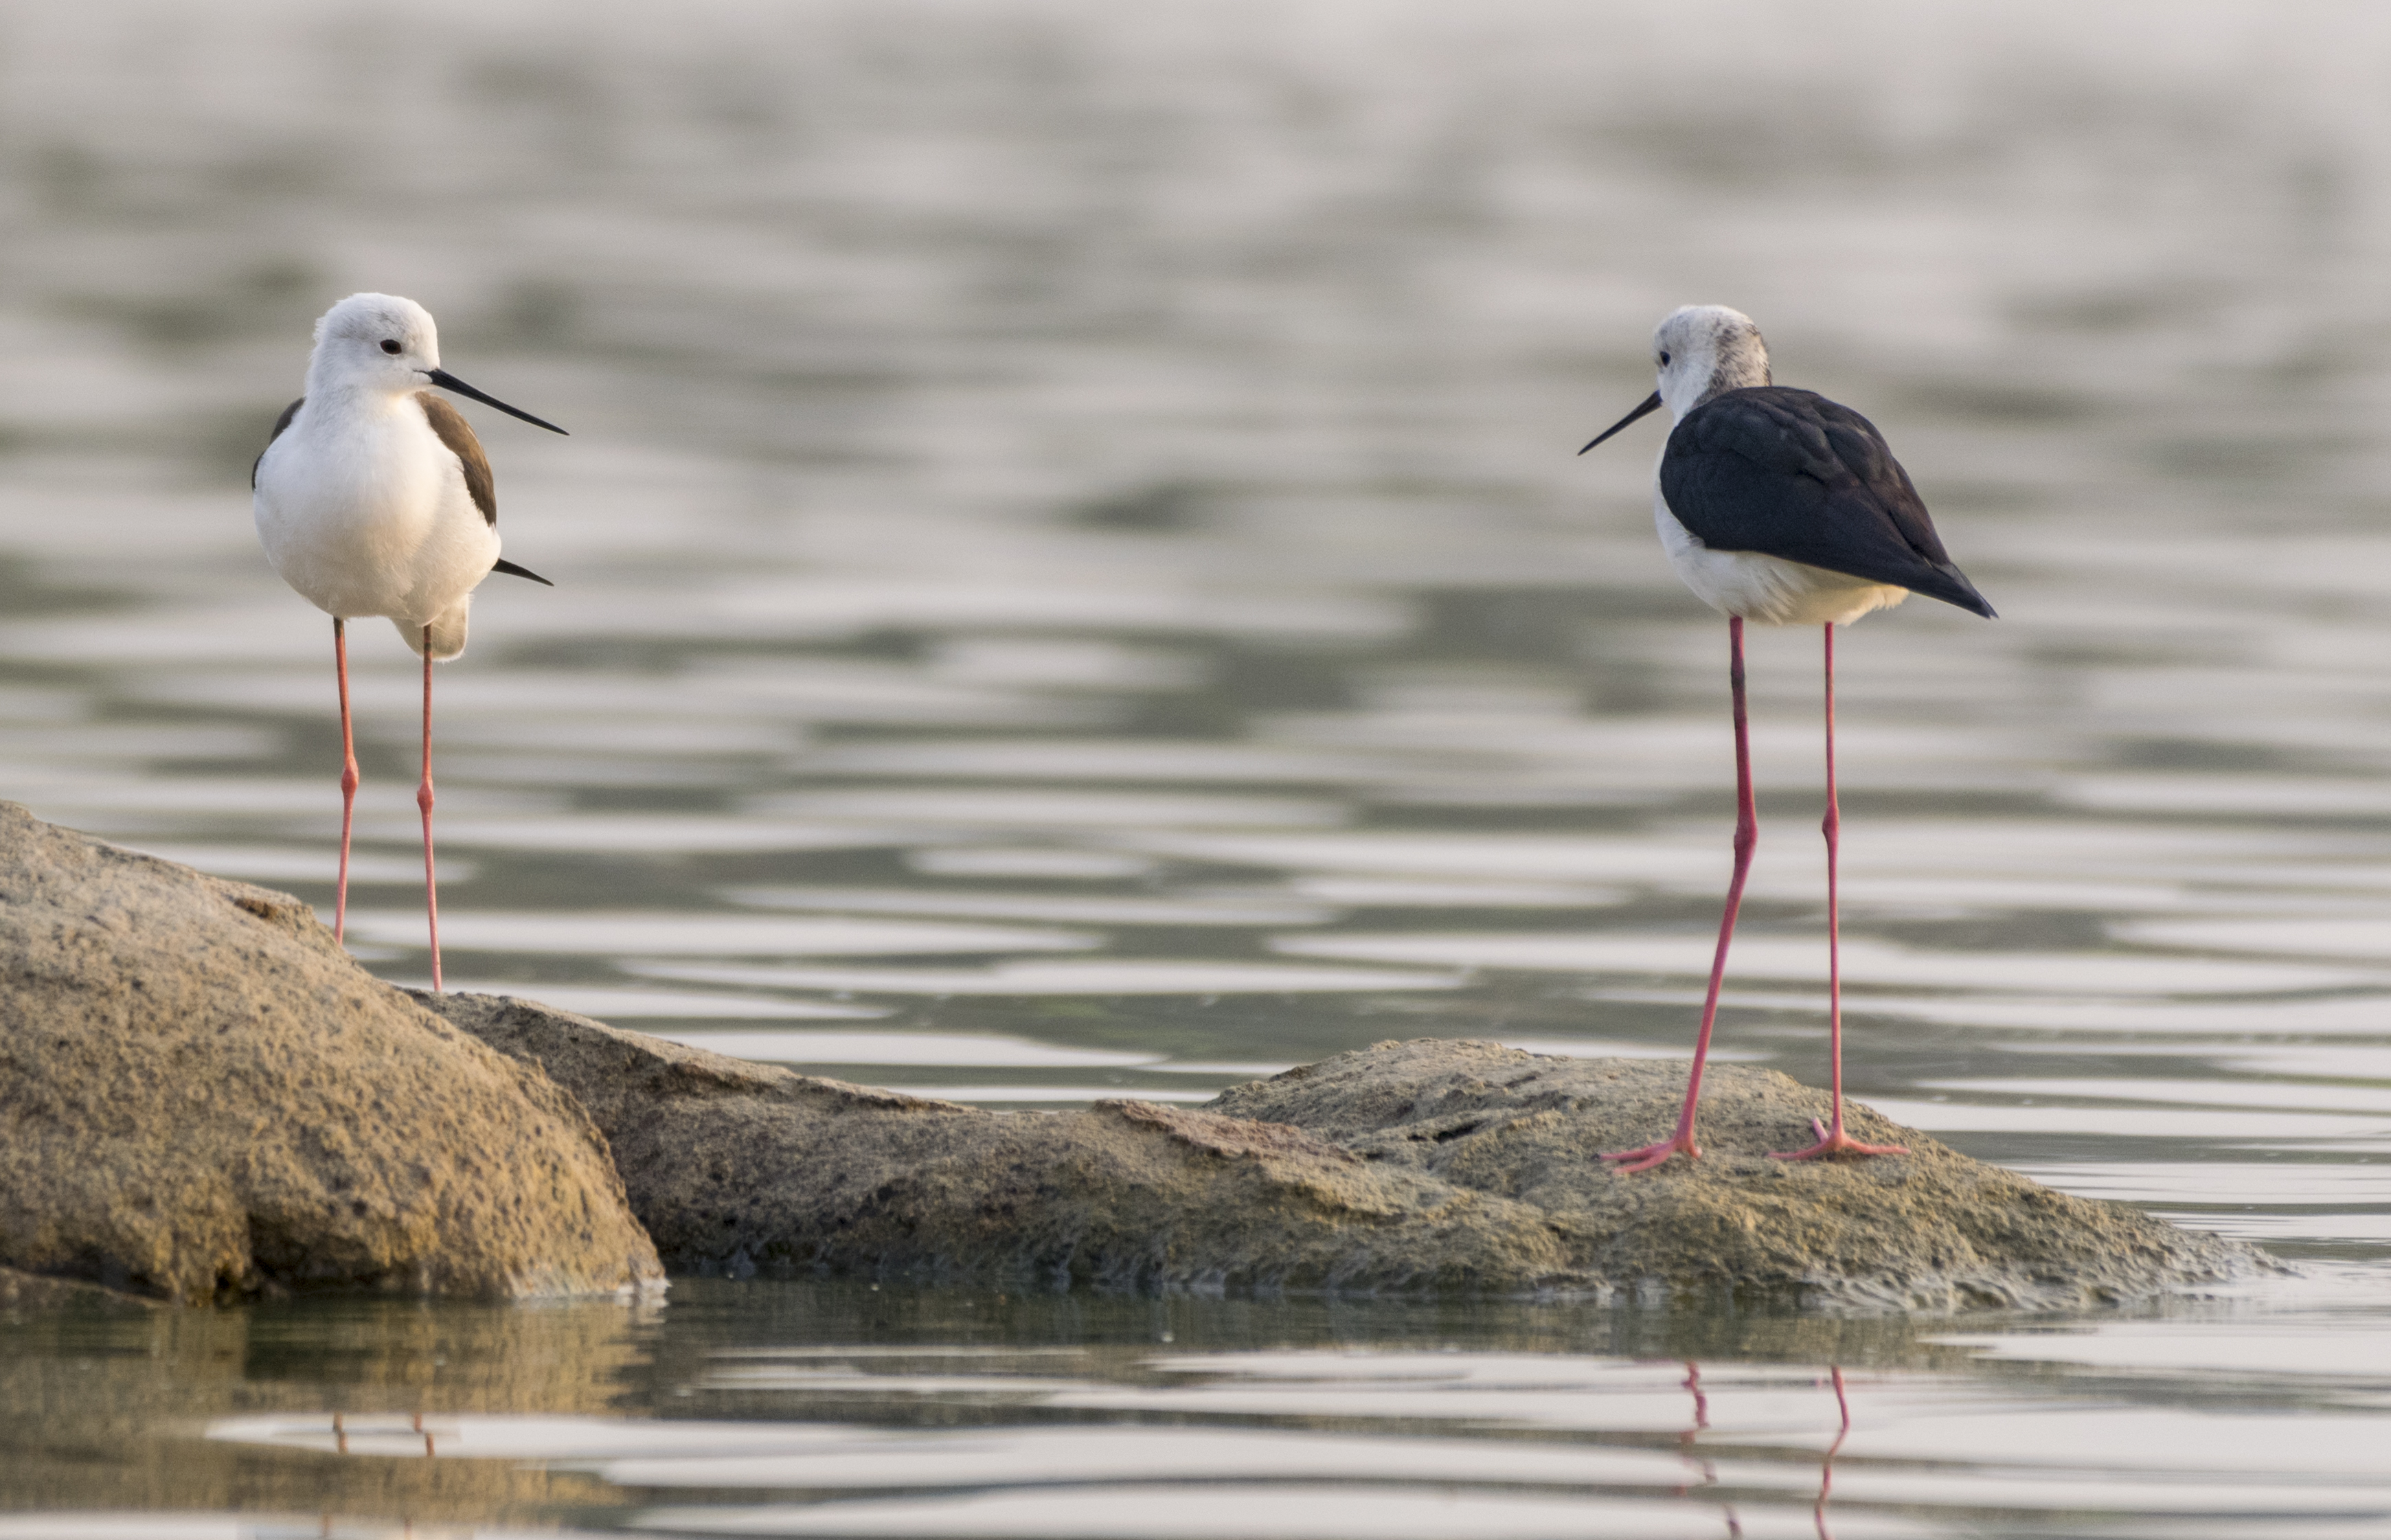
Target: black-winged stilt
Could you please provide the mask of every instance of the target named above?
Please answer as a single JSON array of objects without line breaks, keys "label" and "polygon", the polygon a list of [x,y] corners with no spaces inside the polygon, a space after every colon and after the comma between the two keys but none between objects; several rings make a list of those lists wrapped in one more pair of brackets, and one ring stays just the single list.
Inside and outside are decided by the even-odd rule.
[{"label": "black-winged stilt", "polygon": [[566,431],[485,394],[441,369],[435,323],[429,313],[410,299],[361,292],[338,303],[317,321],[304,396],[284,409],[252,471],[254,521],[270,563],[291,587],[332,617],[343,747],[343,807],[335,922],[336,938],[343,936],[352,823],[359,775],[354,747],[346,669],[345,619],[354,616],[386,616],[423,660],[422,775],[416,796],[422,819],[433,987],[442,987],[432,825],[431,664],[460,655],[466,645],[471,593],[495,569],[547,585],[549,580],[500,558],[493,478],[486,457],[463,416],[423,387],[437,385],[560,434]]},{"label": "black-winged stilt", "polygon": [[1990,618],[1995,612],[1949,559],[1912,484],[1874,426],[1857,413],[1814,393],[1773,385],[1763,336],[1750,317],[1724,306],[1685,306],[1664,317],[1652,342],[1660,388],[1622,419],[1586,445],[1581,455],[1664,405],[1675,421],[1656,471],[1655,518],[1671,565],[1695,594],[1729,617],[1730,677],[1738,806],[1733,867],[1683,1109],[1674,1134],[1653,1145],[1606,1156],[1630,1172],[1650,1169],[1680,1152],[1694,1159],[1696,1107],[1726,961],[1758,830],[1748,757],[1743,622],[1820,625],[1824,632],[1827,883],[1833,1107],[1831,1128],[1813,1120],[1818,1143],[1779,1158],[1906,1153],[1901,1146],[1872,1146],[1849,1138],[1842,1122],[1838,891],[1839,826],[1834,749],[1834,628],[1919,592]]}]

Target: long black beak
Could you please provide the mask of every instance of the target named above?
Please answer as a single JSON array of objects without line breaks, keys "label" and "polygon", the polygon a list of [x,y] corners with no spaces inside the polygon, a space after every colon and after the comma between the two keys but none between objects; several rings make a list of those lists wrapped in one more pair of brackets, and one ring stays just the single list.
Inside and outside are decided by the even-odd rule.
[{"label": "long black beak", "polygon": [[468,384],[444,369],[426,370],[427,376],[434,385],[489,406],[514,417],[560,434],[566,434],[566,430],[505,403]]},{"label": "long black beak", "polygon": [[1592,440],[1578,452],[1582,455],[1647,415],[1661,408],[1663,404],[1661,395],[1656,391],[1616,423]]}]

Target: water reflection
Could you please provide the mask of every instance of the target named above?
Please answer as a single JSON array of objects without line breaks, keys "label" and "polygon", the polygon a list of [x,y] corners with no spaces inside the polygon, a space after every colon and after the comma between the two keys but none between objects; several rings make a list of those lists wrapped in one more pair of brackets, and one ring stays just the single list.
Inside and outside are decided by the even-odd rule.
[{"label": "water reflection", "polygon": [[[277,1469],[424,1503],[433,1466],[544,1482],[575,1512],[641,1529],[687,1534],[1178,1536],[1228,1531],[1338,1537],[1394,1534],[1781,1535],[2040,1534],[2071,1523],[2131,1534],[2138,1515],[2186,1528],[2229,1514],[2253,1535],[2309,1534],[2317,1521],[2373,1522],[2391,1513],[2391,1484],[2374,1456],[2391,1413],[2391,1362],[2348,1335],[2337,1362],[2296,1350],[2364,1317],[2356,1275],[2137,1315],[1933,1330],[1899,1321],[1682,1320],[1557,1305],[1052,1300],[697,1280],[634,1331],[640,1349],[605,1413],[535,1395],[506,1414],[473,1409],[475,1368],[459,1362],[451,1403],[361,1408],[355,1389],[308,1405],[309,1360],[251,1361],[247,1376],[287,1409],[216,1414],[193,1458],[201,1469],[271,1450]],[[414,1307],[347,1307],[341,1339],[362,1345]],[[180,1373],[172,1355],[141,1359],[153,1378]],[[592,1321],[624,1319],[610,1306],[569,1310]],[[2252,1351],[2208,1352],[2242,1337]]]},{"label": "water reflection", "polygon": [[1840,1365],[1830,1366],[1830,1378],[1836,1400],[1839,1420],[1835,1436],[1821,1458],[1818,1493],[1814,1512],[1819,1540],[1833,1540],[1828,1522],[1828,1512],[1830,1499],[1834,1462],[1851,1430],[1852,1419],[1842,1370]]}]

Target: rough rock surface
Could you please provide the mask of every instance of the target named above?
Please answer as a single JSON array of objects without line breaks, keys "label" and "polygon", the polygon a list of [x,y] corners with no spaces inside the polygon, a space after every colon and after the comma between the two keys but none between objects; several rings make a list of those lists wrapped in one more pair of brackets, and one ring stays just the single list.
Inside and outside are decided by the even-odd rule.
[{"label": "rough rock surface", "polygon": [[582,1100],[610,1138],[633,1206],[676,1272],[805,1271],[919,1282],[1007,1281],[1041,1286],[1508,1289],[1567,1279],[1568,1260],[1540,1211],[1392,1164],[1375,1164],[1298,1129],[1125,1101],[1066,1114],[1001,1114],[798,1074],[689,1048],[509,996],[416,996],[492,1046],[536,1064]]},{"label": "rough rock surface", "polygon": [[1681,1064],[1540,1057],[1490,1043],[1432,1040],[1382,1044],[1227,1092],[1205,1111],[1115,1101],[1070,1114],[999,1114],[815,1078],[705,1053],[509,997],[418,997],[494,1047],[536,1063],[583,1100],[613,1143],[633,1205],[677,1271],[811,1271],[888,1279],[1180,1287],[1624,1291],[1880,1308],[2059,1307],[2132,1297],[2270,1266],[2262,1253],[2115,1205],[2067,1197],[1856,1108],[1850,1120],[1860,1138],[1911,1146],[1908,1158],[1787,1165],[1764,1153],[1803,1145],[1828,1097],[1773,1072],[1715,1065],[1704,1094],[1705,1159],[1629,1178],[1601,1164],[1599,1151],[1648,1142],[1672,1125],[1684,1082]]},{"label": "rough rock surface", "polygon": [[2074,1197],[1961,1153],[1847,1101],[1846,1128],[1862,1142],[1907,1145],[1906,1157],[1787,1162],[1767,1156],[1812,1144],[1811,1119],[1830,1114],[1830,1098],[1777,1072],[1715,1064],[1706,1073],[1697,1136],[1705,1155],[1627,1178],[1602,1164],[1600,1152],[1647,1145],[1673,1128],[1684,1095],[1685,1066],[1668,1061],[1549,1058],[1482,1042],[1425,1040],[1385,1043],[1227,1091],[1210,1106],[1229,1116],[1289,1123],[1369,1158],[1532,1206],[1554,1224],[1576,1271],[1618,1285],[1658,1283],[1912,1308],[1981,1305],[2045,1308],[2118,1301],[2171,1287],[2240,1275],[2272,1265],[2254,1248],[2179,1228],[2126,1205]]},{"label": "rough rock surface", "polygon": [[629,1212],[603,1139],[578,1106],[535,1068],[488,1050],[355,966],[303,901],[111,847],[0,802],[0,1266],[193,1301],[270,1289],[341,1286],[510,1297],[606,1292],[661,1277],[653,1249]]}]

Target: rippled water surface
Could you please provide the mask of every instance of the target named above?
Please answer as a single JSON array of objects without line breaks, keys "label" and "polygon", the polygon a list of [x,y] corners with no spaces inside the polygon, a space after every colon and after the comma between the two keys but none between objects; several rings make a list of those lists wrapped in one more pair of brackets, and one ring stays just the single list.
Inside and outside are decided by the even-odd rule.
[{"label": "rippled water surface", "polygon": [[[436,691],[448,981],[518,992],[729,1053],[1018,1110],[1124,1093],[1171,1102],[1389,1036],[1472,1035],[1558,1054],[1684,1055],[1728,860],[1724,628],[1674,584],[1649,530],[1649,426],[1581,460],[1570,452],[1649,389],[1643,340],[1671,304],[1732,302],[1767,328],[1780,379],[1848,400],[1885,428],[1999,622],[1919,601],[1852,629],[1840,648],[1851,1085],[1889,1115],[2055,1184],[2262,1242],[2308,1269],[2301,1279],[2090,1321],[1828,1322],[1388,1301],[1027,1301],[691,1280],[661,1312],[298,1302],[201,1316],[0,1315],[0,1534],[347,1534],[457,1527],[893,1535],[2359,1534],[2391,1528],[2391,508],[2387,24],[2370,7],[1953,6],[1165,6],[821,3],[764,8],[58,7],[0,9],[0,795],[121,842],[330,902],[339,763],[326,625],[266,570],[249,528],[245,475],[330,299],[375,287],[425,301],[459,374],[575,430],[560,440],[485,413],[510,553],[559,586],[492,582]],[[1751,670],[1763,841],[1721,1028],[1725,1055],[1824,1080],[1816,637],[1757,632]],[[412,791],[417,681],[397,638],[366,622],[352,647],[365,776],[351,940],[384,977],[426,981]]]},{"label": "rippled water surface", "polygon": [[585,1303],[536,1309],[330,1301],[161,1317],[55,1314],[1,1324],[0,1404],[16,1444],[0,1534],[150,1540],[604,1531],[687,1535],[1196,1536],[2333,1536],[2384,1534],[2391,1355],[2377,1275],[2340,1263],[2286,1286],[2097,1320],[1732,1318],[1557,1304],[1013,1298],[767,1281],[683,1280],[662,1310]]}]

